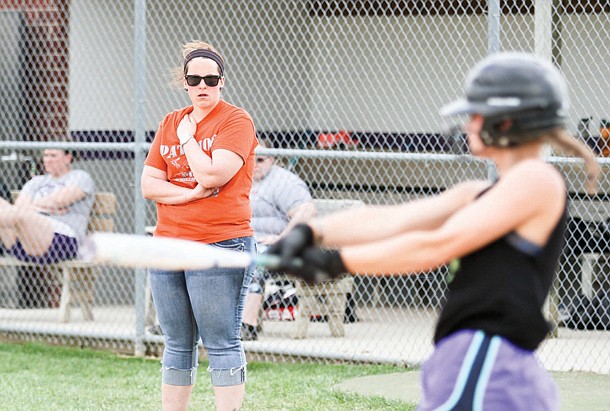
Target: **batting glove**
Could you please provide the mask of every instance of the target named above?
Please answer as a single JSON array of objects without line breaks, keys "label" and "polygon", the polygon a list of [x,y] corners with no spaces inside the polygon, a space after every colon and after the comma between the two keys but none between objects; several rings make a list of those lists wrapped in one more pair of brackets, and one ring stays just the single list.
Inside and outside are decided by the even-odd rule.
[{"label": "batting glove", "polygon": [[317,247],[309,247],[303,251],[301,257],[302,263],[297,266],[290,267],[290,273],[302,279],[308,283],[318,283],[324,281],[333,280],[348,272],[344,264],[341,256],[339,250],[330,250]]},{"label": "batting glove", "polygon": [[313,230],[308,224],[298,224],[293,228],[281,239],[271,245],[267,250],[267,254],[279,256],[281,258],[277,267],[274,267],[274,271],[279,272],[286,271],[294,265],[294,260],[301,257],[302,252],[307,248],[313,246],[314,241]]}]

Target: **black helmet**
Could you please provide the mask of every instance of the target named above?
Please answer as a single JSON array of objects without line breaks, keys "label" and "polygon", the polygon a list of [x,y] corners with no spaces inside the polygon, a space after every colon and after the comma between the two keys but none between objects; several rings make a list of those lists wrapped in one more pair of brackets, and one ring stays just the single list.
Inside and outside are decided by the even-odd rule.
[{"label": "black helmet", "polygon": [[[531,54],[512,52],[503,52],[486,57],[470,71],[466,81],[466,98],[454,101],[441,109],[441,115],[472,114],[480,114],[485,118],[481,137],[486,145],[504,147],[517,145],[537,138],[542,131],[557,127],[565,127],[566,114],[568,107],[567,91],[565,80],[557,68],[548,62]],[[509,129],[504,128],[506,120],[513,120]]]}]

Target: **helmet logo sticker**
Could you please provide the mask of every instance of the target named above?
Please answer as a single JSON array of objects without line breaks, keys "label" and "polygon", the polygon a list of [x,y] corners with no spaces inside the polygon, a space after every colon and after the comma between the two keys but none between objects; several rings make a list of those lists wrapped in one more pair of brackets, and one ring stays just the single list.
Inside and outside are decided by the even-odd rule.
[{"label": "helmet logo sticker", "polygon": [[517,107],[521,105],[521,99],[517,97],[489,97],[486,102],[489,106],[500,107]]}]

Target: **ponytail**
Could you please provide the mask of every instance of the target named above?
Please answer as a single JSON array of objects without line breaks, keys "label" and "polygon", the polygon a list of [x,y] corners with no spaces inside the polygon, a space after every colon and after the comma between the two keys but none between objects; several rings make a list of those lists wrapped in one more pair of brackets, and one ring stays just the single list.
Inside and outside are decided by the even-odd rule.
[{"label": "ponytail", "polygon": [[589,147],[581,141],[572,136],[568,131],[562,128],[560,129],[554,129],[547,134],[545,141],[565,152],[575,155],[584,159],[586,178],[585,186],[586,190],[589,194],[595,194],[597,191],[597,187],[598,177],[601,171],[601,167],[598,163],[595,155]]}]

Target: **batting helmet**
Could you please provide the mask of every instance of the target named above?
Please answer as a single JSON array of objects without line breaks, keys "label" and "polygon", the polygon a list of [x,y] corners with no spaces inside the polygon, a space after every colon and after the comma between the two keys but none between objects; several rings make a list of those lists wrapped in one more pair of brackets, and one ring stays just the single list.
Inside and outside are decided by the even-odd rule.
[{"label": "batting helmet", "polygon": [[471,70],[466,81],[465,98],[452,102],[441,109],[441,115],[472,114],[479,114],[485,117],[481,137],[486,145],[504,147],[517,145],[537,138],[541,132],[556,127],[564,127],[568,103],[565,80],[557,68],[548,62],[531,54],[512,52],[505,52],[492,55],[484,59]]}]

